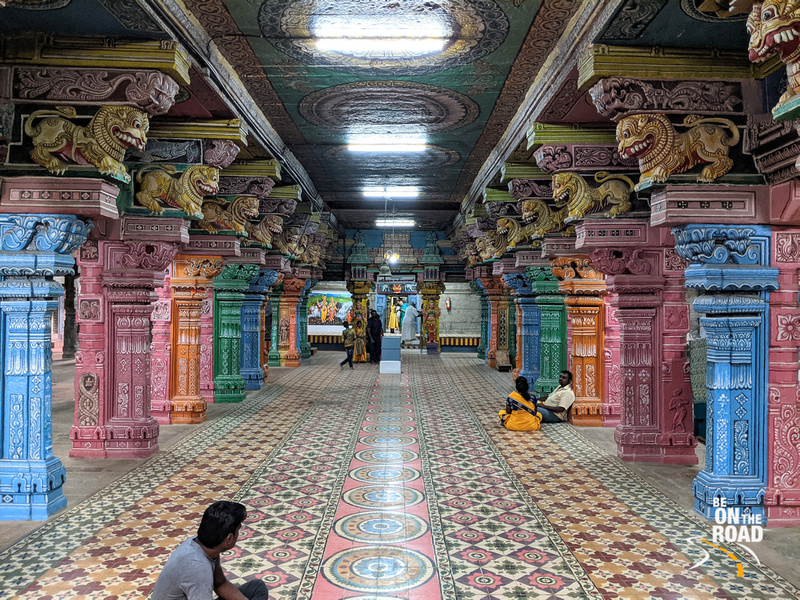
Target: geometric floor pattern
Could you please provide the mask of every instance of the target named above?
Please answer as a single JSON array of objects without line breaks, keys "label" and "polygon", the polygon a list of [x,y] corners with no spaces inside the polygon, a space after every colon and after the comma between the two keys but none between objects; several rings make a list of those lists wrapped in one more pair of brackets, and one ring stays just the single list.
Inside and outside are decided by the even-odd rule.
[{"label": "geometric floor pattern", "polygon": [[498,426],[497,413],[510,389],[510,374],[493,371],[472,355],[403,353],[403,374],[380,375],[376,366],[358,363],[354,371],[338,369],[339,353],[319,353],[298,369],[271,369],[268,385],[169,450],[157,454],[101,492],[51,520],[0,555],[0,598],[121,600],[146,597],[173,547],[194,533],[202,510],[216,499],[233,499],[245,504],[249,512],[236,548],[223,557],[223,567],[233,583],[260,578],[276,600],[379,600],[642,599],[797,599],[800,591],[735,545],[728,549],[738,560],[712,550],[706,563],[692,569],[705,553],[701,539],[710,539],[710,526],[647,484],[617,460],[602,453],[570,425],[547,425],[537,432],[510,432]]}]

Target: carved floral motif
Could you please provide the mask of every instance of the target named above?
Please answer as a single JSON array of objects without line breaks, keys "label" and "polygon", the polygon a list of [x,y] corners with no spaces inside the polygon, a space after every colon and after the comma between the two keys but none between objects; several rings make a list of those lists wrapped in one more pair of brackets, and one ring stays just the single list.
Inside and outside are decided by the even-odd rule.
[{"label": "carved floral motif", "polygon": [[789,314],[777,314],[777,341],[800,341],[800,316]]},{"label": "carved floral motif", "polygon": [[509,191],[514,198],[518,200],[535,197],[540,198],[552,197],[552,186],[542,181],[530,179],[519,179],[512,179],[509,183]]},{"label": "carved floral motif", "polygon": [[223,169],[228,167],[233,162],[240,151],[239,146],[234,142],[230,140],[212,140],[206,143],[204,150],[204,163],[208,165]]}]

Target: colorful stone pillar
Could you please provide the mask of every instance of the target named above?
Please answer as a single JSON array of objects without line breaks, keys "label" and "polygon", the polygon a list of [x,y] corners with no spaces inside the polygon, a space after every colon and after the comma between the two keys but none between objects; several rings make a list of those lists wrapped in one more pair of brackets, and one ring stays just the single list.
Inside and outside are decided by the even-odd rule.
[{"label": "colorful stone pillar", "polygon": [[299,340],[301,359],[307,359],[311,357],[311,347],[308,340],[308,299],[312,289],[317,285],[319,279],[313,278],[309,278],[304,291],[300,299],[297,312]]},{"label": "colorful stone pillar", "polygon": [[567,368],[566,319],[566,309],[563,295],[558,293],[558,282],[553,274],[548,262],[547,266],[543,265],[526,266],[526,275],[529,280],[536,307],[540,313],[540,344],[539,349],[540,371],[533,388],[537,396],[547,395],[558,386],[558,379],[561,371]]},{"label": "colorful stone pillar", "polygon": [[245,380],[245,389],[261,389],[267,376],[261,366],[261,316],[262,308],[270,287],[277,281],[278,275],[276,271],[262,269],[245,293],[245,297],[242,307],[241,321],[242,335],[240,371]]},{"label": "colorful stone pillar", "polygon": [[767,521],[771,527],[800,525],[800,416],[797,403],[798,381],[798,344],[800,340],[800,318],[797,301],[799,292],[798,277],[800,273],[800,229],[772,227],[772,266],[778,268],[778,280],[780,289],[769,293],[770,334],[769,342],[768,442],[767,483],[765,501]]},{"label": "colorful stone pillar", "polygon": [[[368,295],[371,289],[371,282],[366,280],[357,280],[351,279],[347,284],[347,290],[351,293],[354,315],[352,326],[354,326],[357,320],[361,320],[365,328],[368,318],[368,308],[367,310]],[[359,362],[366,362],[367,358],[362,357]]]},{"label": "colorful stone pillar", "polygon": [[484,276],[479,280],[487,296],[489,307],[489,333],[488,346],[486,354],[487,365],[498,370],[510,370],[511,366],[508,357],[508,290],[503,287],[500,277]]},{"label": "colorful stone pillar", "polygon": [[2,391],[2,419],[0,423],[0,520],[43,520],[67,505],[62,487],[66,476],[62,462],[52,454],[52,430],[51,320],[58,305],[57,297],[64,295],[63,287],[52,279],[52,275],[72,275],[75,262],[71,255],[86,238],[91,226],[73,215],[19,215],[0,215],[0,274],[4,280],[0,294],[0,354],[3,366]]},{"label": "colorful stone pillar", "polygon": [[[81,293],[78,298],[80,352],[76,354],[76,402],[75,421],[70,434],[73,445],[70,455],[77,457],[106,457],[123,458],[146,457],[158,450],[159,425],[150,414],[150,318],[156,296],[154,289],[163,285],[165,271],[177,253],[178,243],[188,239],[186,222],[179,219],[126,217],[120,222],[109,223],[108,239],[85,242],[80,251],[78,261],[81,271]],[[158,241],[142,241],[143,231]]]},{"label": "colorful stone pillar", "polygon": [[694,310],[701,314],[700,323],[707,335],[707,386],[708,390],[706,456],[705,466],[694,481],[695,510],[710,520],[714,517],[715,503],[724,498],[729,508],[738,509],[741,514],[765,515],[764,501],[767,483],[768,434],[767,430],[769,330],[769,293],[778,288],[778,269],[770,267],[771,229],[767,226],[729,225],[700,225],[677,227],[672,230],[679,255],[690,264],[685,273],[687,287],[705,292],[694,300]]},{"label": "colorful stone pillar", "polygon": [[438,281],[425,281],[420,288],[420,292],[422,299],[422,305],[420,313],[422,322],[421,329],[423,335],[426,341],[428,353],[438,353],[440,347],[439,332],[439,320],[441,313],[439,306],[440,298],[445,289],[445,285]]},{"label": "colorful stone pillar", "polygon": [[281,360],[280,347],[280,299],[283,292],[283,274],[280,274],[279,279],[271,288],[269,294],[269,300],[271,308],[271,315],[272,315],[270,336],[271,340],[268,355],[268,366],[274,366],[278,367],[282,365]]},{"label": "colorful stone pillar", "polygon": [[559,292],[565,295],[565,307],[571,321],[572,350],[571,361],[573,376],[573,384],[576,400],[571,411],[572,424],[584,426],[603,426],[603,401],[600,395],[604,390],[604,304],[602,296],[605,292],[605,284],[602,274],[597,271],[587,255],[574,255],[551,259],[551,270],[559,282]]},{"label": "colorful stone pillar", "polygon": [[64,308],[65,314],[63,328],[64,326],[64,334],[62,359],[69,359],[73,358],[77,347],[77,332],[75,302],[75,275],[66,275],[64,286],[65,291],[64,298]]},{"label": "colorful stone pillar", "polygon": [[[620,325],[620,367],[622,375],[622,414],[615,432],[618,457],[628,461],[685,464],[696,464],[692,398],[685,349],[689,325],[688,308],[683,301],[683,263],[678,261],[677,269],[665,269],[666,258],[673,252],[673,241],[667,232],[650,227],[646,219],[621,219],[584,220],[576,229],[578,245],[582,250],[591,252],[592,263],[607,276],[606,283]],[[604,403],[604,416],[611,414]],[[607,243],[613,238],[613,248]]]},{"label": "colorful stone pillar", "polygon": [[486,352],[488,347],[489,327],[489,310],[487,297],[484,289],[479,279],[470,281],[470,286],[474,293],[479,294],[481,309],[481,339],[477,351],[478,358],[482,360],[486,360]]},{"label": "colorful stone pillar", "polygon": [[241,313],[243,300],[252,280],[256,277],[259,271],[259,265],[235,263],[225,265],[220,274],[215,277],[213,282],[214,296],[214,334],[213,357],[214,389],[215,402],[241,402],[244,398],[245,381],[240,372],[241,354]]},{"label": "colorful stone pillar", "polygon": [[617,306],[615,302],[616,294],[608,294],[605,299],[604,357],[606,366],[605,375],[605,390],[603,410],[603,427],[616,427],[620,422],[622,399],[622,378],[620,356],[620,323],[617,317]]},{"label": "colorful stone pillar", "polygon": [[179,254],[173,262],[170,283],[173,291],[172,306],[172,357],[170,387],[170,423],[200,423],[206,419],[207,402],[202,392],[201,382],[204,354],[209,356],[206,363],[210,372],[212,351],[210,343],[207,350],[203,351],[202,329],[203,309],[211,303],[212,286],[213,280],[222,270],[223,262],[221,257]]},{"label": "colorful stone pillar", "polygon": [[504,275],[505,284],[513,290],[520,317],[519,322],[514,329],[519,332],[518,336],[516,368],[513,373],[514,377],[521,376],[526,378],[532,387],[540,376],[541,370],[541,340],[540,336],[541,328],[541,312],[538,307],[527,274],[518,273]]},{"label": "colorful stone pillar", "polygon": [[159,424],[170,424],[171,403],[170,398],[172,369],[171,364],[172,306],[172,290],[170,283],[172,265],[169,264],[165,273],[164,285],[156,289],[157,299],[154,303],[150,319],[152,339],[150,363],[151,415]]},{"label": "colorful stone pillar", "polygon": [[298,349],[297,308],[300,297],[305,289],[307,280],[299,277],[284,277],[283,284],[283,291],[280,298],[279,317],[279,337],[278,342],[281,361],[281,366],[300,367],[300,353]]}]

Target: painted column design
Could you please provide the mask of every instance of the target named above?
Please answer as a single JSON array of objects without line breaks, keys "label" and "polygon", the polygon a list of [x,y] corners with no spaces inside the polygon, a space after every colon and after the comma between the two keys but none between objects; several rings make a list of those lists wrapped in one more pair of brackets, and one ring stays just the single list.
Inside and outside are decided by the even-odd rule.
[{"label": "painted column design", "polygon": [[480,296],[481,314],[481,339],[477,350],[478,358],[482,360],[486,360],[486,352],[488,347],[489,327],[489,313],[487,297],[479,279],[470,282],[471,289]]},{"label": "painted column design", "polygon": [[268,381],[268,354],[270,346],[270,331],[267,330],[266,317],[269,304],[269,296],[267,292],[265,296],[265,301],[262,303],[260,311],[260,324],[261,354],[260,363],[262,370],[264,373],[264,381]]},{"label": "painted column design", "polygon": [[297,305],[306,285],[307,279],[295,277],[286,277],[283,281],[283,290],[280,300],[279,323],[279,351],[281,359],[281,366],[300,367],[300,353],[298,349],[297,324]]},{"label": "painted column design", "polygon": [[617,317],[617,307],[615,303],[616,294],[609,294],[605,299],[604,359],[606,367],[604,404],[603,409],[603,427],[616,427],[620,422],[622,398],[622,378],[620,356],[620,323]]},{"label": "painted column design", "polygon": [[770,320],[768,417],[768,475],[765,502],[767,519],[771,527],[800,525],[800,406],[797,401],[798,381],[798,344],[800,340],[800,316],[798,312],[798,275],[800,271],[800,229],[780,229],[773,227],[772,266],[778,268],[779,290],[771,292],[769,298]]},{"label": "painted column design", "polygon": [[694,481],[695,510],[710,520],[714,514],[714,499],[724,497],[729,507],[740,509],[741,513],[765,516],[764,501],[767,482],[767,432],[769,317],[769,292],[778,288],[778,270],[770,267],[770,228],[763,226],[689,225],[673,229],[677,253],[690,264],[685,273],[687,287],[710,292],[695,298],[694,309],[702,315],[700,321],[707,334],[707,426],[705,467]]},{"label": "painted column design", "polygon": [[70,455],[80,457],[146,457],[158,450],[159,425],[150,414],[150,316],[157,296],[153,290],[163,284],[165,271],[177,252],[177,244],[160,242],[103,241],[86,242],[80,252],[78,262],[81,268],[82,286],[78,301],[81,349],[76,356],[76,406],[75,421],[70,434],[73,444]]},{"label": "painted column design", "polygon": [[69,275],[65,277],[64,312],[65,310],[64,325],[64,335],[62,359],[69,359],[73,358],[77,347],[77,331],[75,305],[75,281],[76,279],[74,275]]},{"label": "painted column design", "polygon": [[213,369],[214,355],[214,294],[213,287],[208,289],[206,298],[203,302],[200,315],[200,393],[207,403],[215,403],[214,384],[214,373]]},{"label": "painted column design", "polygon": [[440,350],[439,327],[439,320],[441,313],[439,306],[440,298],[445,289],[445,285],[437,281],[436,282],[428,281],[421,284],[420,291],[422,302],[420,313],[422,321],[421,327],[421,331],[426,341],[429,353],[435,353]]},{"label": "painted column design", "polygon": [[552,269],[548,266],[526,266],[526,275],[531,286],[531,291],[535,299],[535,304],[540,313],[540,355],[539,375],[533,387],[537,396],[547,395],[558,386],[558,378],[561,371],[567,368],[566,319],[566,310],[563,296],[558,293],[558,281],[552,273]]},{"label": "painted column design", "polygon": [[159,424],[170,424],[171,401],[170,403],[171,374],[172,291],[170,283],[172,265],[168,265],[163,286],[155,289],[158,299],[154,302],[151,317],[151,326],[152,337],[150,367],[151,395],[151,414]]},{"label": "painted column design", "polygon": [[512,293],[509,297],[508,324],[508,348],[509,360],[512,370],[516,368],[517,360],[517,320],[516,320],[518,309],[517,302],[515,297]]},{"label": "painted column design", "polygon": [[245,389],[262,389],[266,376],[261,367],[261,310],[270,286],[277,281],[278,272],[270,270],[261,270],[246,292],[242,307],[241,320],[242,335],[240,372],[245,380]]},{"label": "painted column design", "polygon": [[312,289],[318,284],[318,279],[311,278],[307,280],[306,286],[298,304],[298,334],[301,359],[307,359],[311,357],[311,347],[308,341],[308,299]]},{"label": "painted column design", "polygon": [[[354,316],[351,326],[355,326],[356,321],[361,320],[365,329],[368,318],[367,305],[367,298],[371,288],[371,282],[364,280],[351,280],[347,282],[347,290],[351,293],[353,306]],[[368,358],[362,358],[359,362],[366,362]]]},{"label": "painted column design", "polygon": [[280,341],[280,299],[283,292],[283,276],[281,275],[278,282],[271,287],[269,294],[269,299],[272,316],[270,338],[271,336],[270,346],[268,354],[268,366],[281,366]]},{"label": "painted column design", "polygon": [[519,313],[521,317],[515,329],[521,333],[518,337],[519,341],[516,354],[517,358],[514,376],[524,376],[532,387],[541,374],[541,339],[540,335],[541,327],[541,312],[538,306],[527,274],[517,273],[504,275],[505,284],[513,290]]},{"label": "painted column design", "polygon": [[[214,384],[211,375],[211,346],[204,351],[202,326],[203,310],[210,302],[212,279],[221,272],[223,264],[221,257],[178,255],[172,264],[172,276],[170,282],[173,290],[172,311],[172,372],[170,390],[170,423],[200,423],[206,419],[207,402],[202,392],[204,357],[210,386]],[[210,328],[213,336],[213,322]]]},{"label": "painted column design", "polygon": [[0,520],[43,520],[67,505],[62,487],[66,476],[62,462],[52,454],[52,425],[51,322],[63,289],[51,276],[73,274],[74,261],[71,255],[85,239],[92,226],[72,215],[0,215],[0,274],[3,280],[0,290],[0,349],[3,367],[0,442]]},{"label": "painted column design", "polygon": [[225,264],[220,274],[215,277],[213,282],[214,296],[214,335],[213,356],[214,394],[216,402],[241,402],[244,398],[245,381],[240,372],[241,352],[241,313],[243,300],[251,282],[260,270],[256,264]]},{"label": "painted column design", "polygon": [[572,348],[571,362],[573,375],[573,384],[576,400],[571,411],[572,422],[576,425],[589,426],[603,426],[602,401],[600,394],[604,392],[604,303],[601,295],[605,292],[605,283],[602,275],[597,271],[589,258],[585,256],[559,257],[550,261],[553,274],[559,279],[559,291],[566,295],[565,303],[571,322]]},{"label": "painted column design", "polygon": [[501,278],[487,276],[481,277],[480,282],[486,294],[489,307],[489,327],[488,346],[486,354],[487,365],[498,370],[510,370],[511,365],[508,356],[508,290],[504,289]]},{"label": "painted column design", "polygon": [[[616,249],[605,247],[592,250],[592,259],[595,265],[608,276],[606,282],[610,292],[614,293],[613,303],[620,325],[620,364],[622,375],[622,414],[615,432],[618,455],[622,460],[684,464],[697,464],[692,423],[693,413],[687,361],[683,350],[689,326],[687,306],[683,305],[673,306],[665,303],[669,292],[663,267],[666,248],[652,237],[658,234],[644,222],[623,221],[613,225],[639,234],[635,244],[620,238]],[[677,282],[683,280],[678,272]]]}]

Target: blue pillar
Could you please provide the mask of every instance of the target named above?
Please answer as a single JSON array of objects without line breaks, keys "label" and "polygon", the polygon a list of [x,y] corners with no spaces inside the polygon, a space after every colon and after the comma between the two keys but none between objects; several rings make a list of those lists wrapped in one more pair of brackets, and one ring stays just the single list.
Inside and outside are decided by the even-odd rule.
[{"label": "blue pillar", "polygon": [[540,375],[540,338],[541,314],[532,291],[529,278],[523,273],[504,275],[504,280],[509,287],[514,290],[514,297],[521,310],[522,322],[516,325],[522,329],[522,345],[517,350],[517,365],[521,366],[519,374],[527,379],[531,388]]},{"label": "blue pillar", "polygon": [[60,284],[52,280],[53,275],[74,275],[72,254],[85,240],[91,225],[72,215],[0,215],[0,353],[2,357],[3,375],[0,385],[2,408],[0,414],[0,520],[43,520],[66,506],[67,501],[62,489],[66,472],[61,462],[52,452],[52,391],[50,326],[52,315],[64,290]]},{"label": "blue pillar", "polygon": [[702,315],[700,321],[707,334],[707,412],[706,465],[694,481],[695,510],[709,519],[714,519],[714,498],[725,498],[727,506],[738,510],[741,515],[751,514],[765,516],[764,501],[767,472],[767,366],[769,331],[769,291],[778,289],[778,270],[770,267],[770,226],[690,225],[673,229],[677,252],[690,263],[685,273],[687,287],[707,292],[694,300],[694,309]]},{"label": "blue pillar", "polygon": [[311,357],[311,347],[308,341],[308,302],[309,296],[312,290],[317,284],[318,280],[314,278],[309,278],[299,301],[297,310],[298,344],[298,349],[301,359],[307,359]]},{"label": "blue pillar", "polygon": [[242,340],[241,349],[241,364],[240,371],[245,380],[245,389],[251,390],[260,389],[263,385],[265,376],[260,364],[261,358],[261,347],[260,312],[270,286],[277,281],[278,272],[270,270],[261,270],[258,275],[250,284],[249,290],[245,292],[245,299],[242,304],[241,323]]}]

